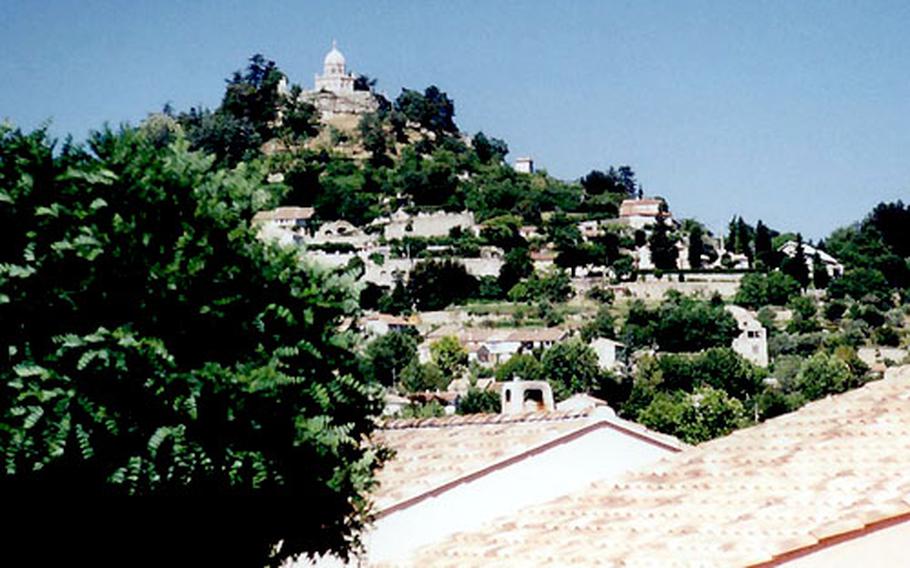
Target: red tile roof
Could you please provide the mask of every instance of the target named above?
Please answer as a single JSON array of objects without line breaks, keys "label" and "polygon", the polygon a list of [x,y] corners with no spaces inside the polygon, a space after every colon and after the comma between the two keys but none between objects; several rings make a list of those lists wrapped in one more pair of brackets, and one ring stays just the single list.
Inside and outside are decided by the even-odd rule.
[{"label": "red tile roof", "polygon": [[851,392],[811,403],[800,410],[671,456],[652,466],[608,482],[594,483],[589,489],[510,515],[477,532],[456,535],[446,541],[419,550],[412,565],[457,566],[533,566],[544,565],[577,566],[747,566],[780,560],[858,535],[875,526],[910,519],[910,365],[890,372],[886,378]]},{"label": "red tile roof", "polygon": [[650,443],[672,450],[678,450],[686,446],[674,438],[650,431],[639,425],[620,419],[608,408],[577,411],[528,413],[519,415],[485,414],[419,419],[397,419],[386,422],[376,436],[378,442],[396,451],[396,456],[378,474],[379,486],[372,496],[380,516],[446,490],[456,484],[481,476],[542,450],[571,440],[596,428],[609,427]]}]

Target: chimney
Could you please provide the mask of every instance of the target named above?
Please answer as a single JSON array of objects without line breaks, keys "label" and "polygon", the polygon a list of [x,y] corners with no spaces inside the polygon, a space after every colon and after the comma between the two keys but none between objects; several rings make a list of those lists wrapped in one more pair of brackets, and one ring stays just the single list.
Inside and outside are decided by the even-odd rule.
[{"label": "chimney", "polygon": [[520,414],[530,412],[549,412],[554,410],[554,401],[551,386],[545,381],[523,381],[519,379],[503,383],[501,390],[501,414]]}]

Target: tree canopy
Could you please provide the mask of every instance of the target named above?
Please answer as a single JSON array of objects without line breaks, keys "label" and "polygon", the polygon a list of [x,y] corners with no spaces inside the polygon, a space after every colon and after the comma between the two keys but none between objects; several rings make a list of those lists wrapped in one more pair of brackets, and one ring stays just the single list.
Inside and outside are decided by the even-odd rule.
[{"label": "tree canopy", "polygon": [[[240,505],[239,498],[256,497],[253,523],[240,523],[217,507],[193,511],[189,517],[220,534],[216,544],[190,529],[178,503],[165,540],[242,564],[277,564],[294,553],[348,552],[368,510],[365,496],[381,456],[363,445],[381,405],[375,388],[361,376],[351,337],[338,329],[342,318],[354,316],[357,306],[349,278],[301,264],[295,253],[258,241],[248,223],[255,211],[273,205],[276,188],[264,186],[265,172],[252,163],[229,171],[213,165],[213,158],[188,150],[188,142],[178,135],[168,144],[143,129],[95,132],[85,149],[68,145],[57,152],[42,130],[27,135],[4,127],[0,131],[0,354],[0,453],[4,457],[0,480],[3,495],[33,498],[52,496],[187,495]],[[307,515],[284,515],[288,503],[307,504]],[[142,541],[142,518],[123,518],[135,524],[131,538]],[[106,542],[111,535],[92,534]]]}]

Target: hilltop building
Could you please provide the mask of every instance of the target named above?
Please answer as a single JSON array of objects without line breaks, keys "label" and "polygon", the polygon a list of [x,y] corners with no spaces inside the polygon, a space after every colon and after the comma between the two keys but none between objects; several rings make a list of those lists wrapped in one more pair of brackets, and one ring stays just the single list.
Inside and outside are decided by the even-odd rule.
[{"label": "hilltop building", "polygon": [[635,229],[641,229],[654,224],[659,216],[663,215],[665,219],[670,220],[672,216],[664,199],[659,198],[646,198],[626,199],[621,203],[619,213],[619,218],[621,222]]},{"label": "hilltop building", "polygon": [[515,161],[513,168],[516,172],[520,173],[531,174],[535,172],[534,165],[534,160],[530,157],[517,157]]},{"label": "hilltop building", "polygon": [[369,88],[365,90],[358,89],[356,84],[357,76],[347,70],[345,56],[337,49],[337,43],[333,41],[332,48],[324,58],[323,74],[315,74],[314,90],[301,92],[301,99],[314,105],[319,110],[323,120],[331,118],[337,115],[352,114],[363,114],[376,111],[378,107],[376,96]]}]

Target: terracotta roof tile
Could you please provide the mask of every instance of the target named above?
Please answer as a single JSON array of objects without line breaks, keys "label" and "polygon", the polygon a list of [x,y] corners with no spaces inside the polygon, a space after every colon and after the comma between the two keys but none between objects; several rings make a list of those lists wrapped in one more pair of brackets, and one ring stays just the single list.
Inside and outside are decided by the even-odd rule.
[{"label": "terracotta roof tile", "polygon": [[417,552],[412,565],[481,565],[494,560],[498,566],[523,566],[556,563],[563,566],[602,564],[629,566],[742,566],[763,563],[865,527],[910,514],[910,366],[890,370],[886,378],[849,393],[814,402],[795,412],[666,458],[657,464],[609,482],[597,482],[585,490],[508,516],[475,533],[461,534]]},{"label": "terracotta roof tile", "polygon": [[394,450],[397,454],[378,474],[379,487],[373,494],[374,504],[380,513],[439,490],[543,446],[560,441],[595,425],[610,427],[669,449],[676,450],[686,447],[674,438],[650,431],[643,427],[618,418],[608,407],[597,409],[549,412],[535,412],[515,415],[499,414],[484,414],[417,419],[395,419],[387,421],[375,436],[376,442]]}]

